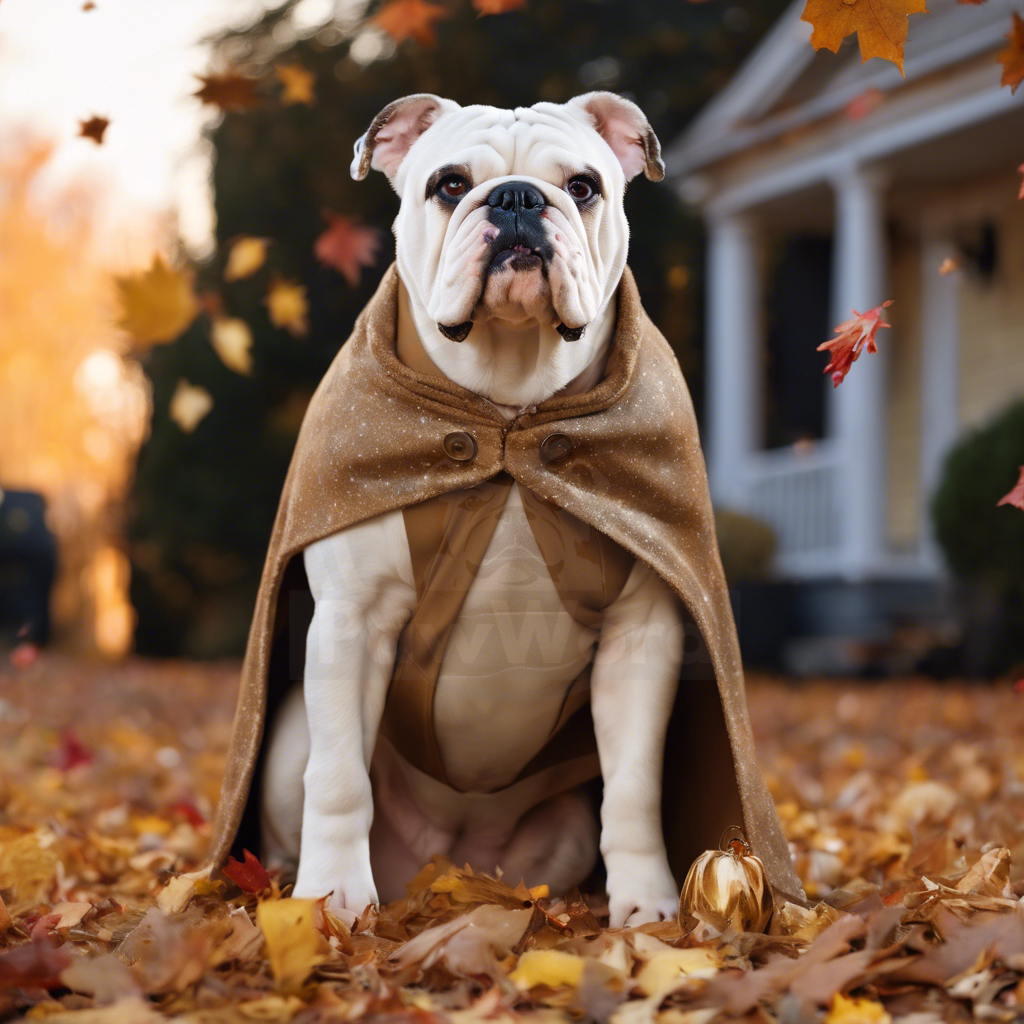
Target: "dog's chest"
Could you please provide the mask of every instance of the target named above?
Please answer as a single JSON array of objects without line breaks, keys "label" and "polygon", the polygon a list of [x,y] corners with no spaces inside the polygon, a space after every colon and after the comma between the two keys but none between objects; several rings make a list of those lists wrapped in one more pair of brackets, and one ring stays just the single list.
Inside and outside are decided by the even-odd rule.
[{"label": "dog's chest", "polygon": [[513,485],[456,620],[440,667],[434,699],[435,732],[447,773],[453,784],[462,789],[491,789],[508,783],[534,754],[542,748],[557,721],[568,690],[590,661],[599,630],[576,621],[565,608],[528,522],[518,488]]}]

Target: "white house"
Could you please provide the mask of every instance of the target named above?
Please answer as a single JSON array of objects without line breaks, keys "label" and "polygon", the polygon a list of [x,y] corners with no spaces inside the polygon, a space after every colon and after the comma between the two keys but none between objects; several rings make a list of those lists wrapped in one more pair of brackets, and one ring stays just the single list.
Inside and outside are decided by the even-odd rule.
[{"label": "white house", "polygon": [[[1000,87],[999,53],[1020,0],[991,0],[980,6],[930,0],[931,13],[911,16],[903,79],[894,65],[875,59],[863,65],[852,37],[837,55],[809,46],[811,27],[800,19],[805,0],[796,0],[734,78],[668,151],[668,169],[684,199],[699,206],[708,228],[707,415],[705,426],[712,488],[717,504],[754,513],[774,525],[779,539],[778,567],[791,578],[854,581],[935,579],[942,565],[929,536],[927,506],[948,447],[965,428],[985,420],[1024,390],[1024,211],[1016,169],[1024,160],[1024,91]],[[821,373],[827,356],[814,350],[853,309],[863,311],[891,297],[891,330],[879,331],[879,355],[862,356],[837,390]],[[960,266],[949,274],[938,272],[947,256]]]}]

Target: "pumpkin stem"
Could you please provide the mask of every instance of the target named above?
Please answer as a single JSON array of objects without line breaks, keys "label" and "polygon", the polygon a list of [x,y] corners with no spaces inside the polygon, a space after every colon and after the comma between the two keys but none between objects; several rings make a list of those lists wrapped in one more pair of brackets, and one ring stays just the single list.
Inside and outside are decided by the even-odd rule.
[{"label": "pumpkin stem", "polygon": [[[720,849],[724,852],[730,852],[737,857],[750,854],[750,847],[746,840],[741,828],[738,826],[731,826],[722,833],[720,841]],[[725,838],[734,832],[738,834],[727,842]]]}]

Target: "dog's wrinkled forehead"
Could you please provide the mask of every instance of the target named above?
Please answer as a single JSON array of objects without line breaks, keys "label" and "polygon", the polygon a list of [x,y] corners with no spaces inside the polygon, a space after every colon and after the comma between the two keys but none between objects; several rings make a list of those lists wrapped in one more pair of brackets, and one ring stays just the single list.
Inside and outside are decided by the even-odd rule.
[{"label": "dog's wrinkled forehead", "polygon": [[645,116],[635,104],[612,93],[590,93],[563,104],[539,103],[531,107],[509,110],[480,105],[464,106],[426,93],[397,100],[379,113],[364,136],[356,143],[352,177],[364,178],[371,167],[384,171],[402,196],[410,186],[418,187],[440,164],[461,164],[471,168],[477,181],[510,175],[529,175],[560,184],[559,178],[585,164],[601,167],[622,186],[641,171],[654,181],[664,176],[658,141]]}]

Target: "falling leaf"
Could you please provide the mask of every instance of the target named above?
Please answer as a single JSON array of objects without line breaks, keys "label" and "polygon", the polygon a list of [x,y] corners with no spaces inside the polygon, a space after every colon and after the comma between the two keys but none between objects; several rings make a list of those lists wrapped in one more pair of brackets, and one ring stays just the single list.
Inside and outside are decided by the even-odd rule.
[{"label": "falling leaf", "polygon": [[880,305],[862,314],[854,310],[854,317],[835,328],[837,337],[818,346],[817,351],[829,351],[831,358],[823,373],[831,372],[834,387],[838,387],[844,379],[853,363],[859,359],[861,352],[865,350],[869,353],[877,352],[875,338],[878,328],[891,326],[882,319],[882,310],[891,304],[893,300],[887,300]]},{"label": "falling leaf", "polygon": [[82,137],[92,139],[97,145],[102,144],[105,132],[109,124],[109,119],[99,116],[93,116],[86,120],[79,121],[79,136]]},{"label": "falling leaf", "polygon": [[31,642],[23,642],[14,646],[11,650],[9,656],[9,661],[12,666],[16,668],[23,669],[28,668],[35,664],[39,657],[41,652],[39,646]]},{"label": "falling leaf", "polygon": [[857,121],[863,119],[884,104],[887,95],[881,90],[874,87],[861,93],[848,102],[845,109],[847,118],[852,121]]},{"label": "falling leaf", "polygon": [[1018,13],[1014,12],[1011,30],[1007,38],[1011,44],[998,55],[997,59],[1003,66],[1003,74],[1001,80],[1002,86],[1010,86],[1011,92],[1015,94],[1017,88],[1024,79],[1024,21]]},{"label": "falling leaf", "polygon": [[77,766],[89,764],[94,761],[93,755],[84,745],[69,726],[61,730],[60,744],[56,759],[56,767],[62,771],[69,771]]},{"label": "falling leaf", "polygon": [[272,972],[284,994],[297,994],[311,972],[325,958],[319,953],[320,939],[314,927],[314,901],[298,899],[264,900],[258,904],[256,912],[257,924],[264,936]]},{"label": "falling leaf", "polygon": [[960,268],[960,261],[952,257],[946,257],[942,262],[938,269],[939,276],[946,276]]},{"label": "falling leaf", "polygon": [[97,5],[91,0],[86,0],[82,7],[82,11],[85,12],[91,11],[95,9]]},{"label": "falling leaf", "polygon": [[814,30],[810,42],[816,50],[826,48],[837,53],[843,40],[852,33],[857,32],[862,62],[876,56],[893,61],[903,75],[903,49],[908,30],[908,18],[909,14],[926,12],[926,0],[807,0],[801,19],[812,24]]},{"label": "falling leaf", "polygon": [[170,418],[186,433],[192,433],[213,407],[213,398],[206,389],[190,384],[182,378],[178,383],[169,407]]},{"label": "falling leaf", "polygon": [[235,281],[249,276],[256,272],[265,262],[269,243],[269,239],[250,236],[242,236],[231,244],[223,276],[226,281]]},{"label": "falling leaf", "polygon": [[892,1019],[881,1003],[870,999],[862,998],[847,998],[837,991],[832,1000],[829,1011],[824,1019],[824,1024],[890,1024]]},{"label": "falling leaf", "polygon": [[300,64],[276,64],[274,68],[276,77],[283,87],[280,99],[285,105],[300,104],[312,105],[315,101],[315,75]]},{"label": "falling leaf", "polygon": [[583,975],[584,959],[577,955],[557,950],[528,950],[522,954],[516,967],[509,976],[509,980],[521,989],[526,990],[541,985],[552,987],[565,986],[577,987]]},{"label": "falling leaf", "polygon": [[1021,164],[1017,171],[1022,175],[1022,180],[1018,196],[1019,200],[1024,200],[1024,164]]},{"label": "falling leaf", "polygon": [[479,12],[479,16],[494,15],[505,13],[521,9],[526,6],[526,0],[472,0],[472,6]]},{"label": "falling leaf", "polygon": [[198,312],[198,304],[192,289],[192,274],[168,268],[158,255],[149,270],[139,274],[115,278],[122,312],[118,325],[131,335],[137,349],[174,340],[191,324]]},{"label": "falling leaf", "polygon": [[358,287],[361,275],[361,267],[374,266],[381,244],[380,233],[377,229],[360,225],[333,211],[325,210],[323,215],[330,225],[316,240],[314,251],[319,260],[339,271],[351,287]]},{"label": "falling leaf", "polygon": [[252,332],[245,320],[233,317],[218,317],[213,320],[211,328],[211,342],[218,355],[227,367],[240,374],[247,375],[252,371],[251,349],[253,342]]},{"label": "falling leaf", "polygon": [[259,97],[255,91],[260,81],[237,72],[229,72],[222,74],[213,74],[205,76],[197,76],[202,84],[200,88],[193,94],[205,104],[214,105],[226,111],[239,111],[251,108],[259,104]]},{"label": "falling leaf", "polygon": [[1020,477],[1015,487],[997,503],[997,507],[1004,505],[1010,505],[1024,511],[1024,465],[1020,469]]},{"label": "falling leaf", "polygon": [[390,0],[370,20],[399,43],[411,37],[423,46],[432,47],[436,45],[434,22],[451,17],[450,13],[442,6],[423,0]]},{"label": "falling leaf", "polygon": [[3,900],[2,895],[0,895],[0,940],[13,926],[13,921],[9,912]]},{"label": "falling leaf", "polygon": [[284,328],[296,336],[308,334],[308,306],[305,287],[298,283],[287,279],[276,278],[271,284],[265,298],[265,303],[268,307],[270,319],[275,326]]},{"label": "falling leaf", "polygon": [[980,5],[988,1],[986,0],[958,0],[958,3],[966,5]]},{"label": "falling leaf", "polygon": [[258,859],[246,848],[243,852],[244,864],[230,855],[221,872],[243,891],[251,893],[258,893],[270,887],[271,881],[269,875]]}]

